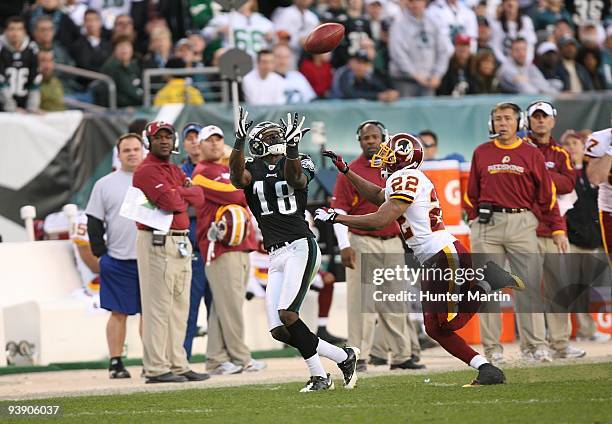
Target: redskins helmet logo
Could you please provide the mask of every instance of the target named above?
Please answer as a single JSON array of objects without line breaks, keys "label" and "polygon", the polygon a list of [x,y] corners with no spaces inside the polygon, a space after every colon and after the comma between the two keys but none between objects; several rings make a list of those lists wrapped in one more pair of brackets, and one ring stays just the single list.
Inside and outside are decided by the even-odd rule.
[{"label": "redskins helmet logo", "polygon": [[502,163],[505,164],[509,163],[511,159],[510,160],[510,156],[504,156],[502,159]]}]

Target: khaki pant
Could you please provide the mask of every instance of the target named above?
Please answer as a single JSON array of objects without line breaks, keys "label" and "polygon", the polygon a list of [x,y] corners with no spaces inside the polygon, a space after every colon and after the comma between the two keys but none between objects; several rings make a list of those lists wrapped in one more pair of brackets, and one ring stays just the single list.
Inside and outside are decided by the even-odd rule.
[{"label": "khaki pant", "polygon": [[[539,307],[540,297],[539,292],[542,273],[542,266],[538,248],[538,239],[536,233],[538,220],[530,211],[520,213],[510,214],[495,212],[489,224],[479,224],[476,219],[470,224],[472,252],[486,255],[479,255],[475,258],[474,265],[480,267],[488,260],[492,260],[503,266],[506,257],[510,263],[512,272],[518,275],[526,282],[527,291],[515,293],[515,308],[519,311],[528,311]],[[544,313],[517,313],[516,317],[518,326],[521,348],[531,351],[539,347],[546,347]],[[482,305],[479,316],[480,320],[481,339],[487,356],[495,352],[503,353],[503,349],[500,343],[501,329],[501,314],[492,312],[496,306],[489,302]]]},{"label": "khaki pant", "polygon": [[222,362],[232,362],[238,365],[246,366],[251,361],[251,354],[244,341],[244,329],[243,306],[250,268],[249,256],[247,252],[232,251],[224,253],[212,261],[205,269],[206,274],[212,294],[213,299],[208,321],[207,359],[206,366],[207,370],[212,370],[218,367]]},{"label": "khaki pant", "polygon": [[[140,284],[143,328],[143,361],[146,375],[150,377],[157,376],[170,372],[181,374],[190,370],[183,343],[185,338],[189,309],[191,277],[191,245],[187,236],[167,236],[165,246],[152,246],[152,232],[139,230],[137,234],[137,260]],[[185,242],[189,254],[185,257],[181,257],[178,250],[178,242]]]},{"label": "khaki pant", "polygon": [[[563,281],[567,281],[568,271],[568,262],[564,256],[558,252],[557,248],[552,238],[538,237],[539,250],[543,255],[543,278],[544,294],[547,299],[554,299],[556,294],[562,289]],[[571,330],[570,313],[560,313],[546,312],[545,318],[548,329],[548,340],[551,348],[555,350],[562,350],[568,347]]]},{"label": "khaki pant", "polygon": [[605,254],[602,248],[591,249],[587,249],[571,244],[571,251],[573,255],[569,263],[569,275],[573,276],[571,281],[582,285],[581,289],[585,291],[576,298],[576,309],[584,312],[575,313],[578,325],[577,336],[588,338],[593,337],[597,331],[597,326],[591,314],[587,312],[589,308],[590,299],[589,290],[592,281],[594,281],[600,271],[601,262],[599,258],[603,258]]},{"label": "khaki pant", "polygon": [[[356,235],[351,233],[349,237],[351,246],[356,252],[356,258],[355,269],[347,268],[347,302],[348,324],[348,345],[358,347],[361,351],[361,357],[367,360],[372,346],[377,318],[384,338],[389,344],[392,354],[392,364],[403,363],[410,358],[411,354],[409,330],[405,313],[378,313],[364,312],[362,308],[362,289],[361,254],[378,254],[374,257],[369,257],[376,261],[376,267],[385,268],[397,265],[398,254],[404,254],[400,237],[387,240],[383,240],[373,237]],[[364,300],[364,304],[373,301],[370,299]],[[395,254],[387,258],[386,254]]]},{"label": "khaki pant", "polygon": [[[380,326],[376,326],[373,345],[371,351],[371,355],[388,360],[389,344],[384,337],[385,333]],[[411,348],[411,353],[417,356],[420,356],[421,350],[420,343],[418,337],[418,326],[421,324],[417,321],[411,320],[408,314],[406,315]]]}]

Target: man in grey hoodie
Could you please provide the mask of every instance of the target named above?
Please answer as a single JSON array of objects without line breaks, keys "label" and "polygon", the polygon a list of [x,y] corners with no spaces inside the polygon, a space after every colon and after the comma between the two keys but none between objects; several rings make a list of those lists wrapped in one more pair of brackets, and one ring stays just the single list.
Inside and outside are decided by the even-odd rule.
[{"label": "man in grey hoodie", "polygon": [[390,71],[394,86],[400,93],[401,97],[424,96],[433,95],[439,85],[448,65],[449,58],[452,53],[448,47],[449,43],[439,25],[430,17],[426,13],[426,0],[401,0],[402,15],[395,20],[391,27],[389,37]]}]

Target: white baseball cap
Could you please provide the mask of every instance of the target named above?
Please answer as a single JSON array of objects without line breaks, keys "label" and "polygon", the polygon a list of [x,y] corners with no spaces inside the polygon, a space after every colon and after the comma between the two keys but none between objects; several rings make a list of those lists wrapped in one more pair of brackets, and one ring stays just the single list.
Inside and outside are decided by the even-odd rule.
[{"label": "white baseball cap", "polygon": [[218,127],[214,125],[210,125],[201,129],[198,136],[198,140],[203,141],[207,140],[207,139],[213,135],[218,135],[224,138],[224,134],[222,130]]},{"label": "white baseball cap", "polygon": [[378,3],[384,6],[386,2],[386,0],[365,0],[365,4],[368,5],[375,3]]},{"label": "white baseball cap", "polygon": [[553,51],[557,52],[558,50],[557,46],[553,43],[547,41],[540,44],[537,49],[537,54],[540,56],[548,52]]},{"label": "white baseball cap", "polygon": [[551,116],[555,116],[556,114],[551,104],[547,102],[536,102],[528,108],[527,113],[530,118],[537,110],[544,112],[546,115]]}]

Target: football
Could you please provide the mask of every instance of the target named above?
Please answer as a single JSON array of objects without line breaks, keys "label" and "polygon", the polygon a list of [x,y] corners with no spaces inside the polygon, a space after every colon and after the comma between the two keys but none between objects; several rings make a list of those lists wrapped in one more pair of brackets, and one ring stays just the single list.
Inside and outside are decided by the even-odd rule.
[{"label": "football", "polygon": [[340,43],[345,33],[345,29],[343,25],[338,23],[326,23],[318,26],[309,34],[304,44],[304,48],[308,53],[317,54],[327,53],[337,47]]}]

